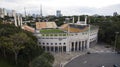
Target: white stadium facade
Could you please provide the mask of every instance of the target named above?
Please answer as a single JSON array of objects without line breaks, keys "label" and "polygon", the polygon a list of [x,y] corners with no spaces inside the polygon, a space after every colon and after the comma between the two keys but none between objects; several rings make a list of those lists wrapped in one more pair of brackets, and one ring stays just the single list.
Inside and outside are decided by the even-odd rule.
[{"label": "white stadium facade", "polygon": [[98,35],[98,30],[99,30],[98,26],[94,26],[94,25],[87,24],[87,17],[85,17],[85,21],[80,21],[79,17],[78,16],[78,20],[75,24],[74,21],[74,17],[73,19],[73,23],[66,23],[59,27],[56,27],[58,26],[54,23],[56,22],[36,22],[36,32],[35,34],[38,39],[38,45],[42,47],[45,51],[52,52],[68,52],[81,51],[89,49],[90,47],[97,43]]}]

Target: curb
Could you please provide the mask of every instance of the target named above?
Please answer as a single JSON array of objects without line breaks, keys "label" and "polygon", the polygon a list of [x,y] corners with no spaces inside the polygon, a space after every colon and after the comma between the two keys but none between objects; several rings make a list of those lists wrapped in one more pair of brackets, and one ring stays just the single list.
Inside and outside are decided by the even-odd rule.
[{"label": "curb", "polygon": [[68,61],[67,60],[64,64],[63,62],[61,67],[63,67],[74,59],[78,57],[86,54],[86,52],[82,54],[80,54],[72,58]]}]

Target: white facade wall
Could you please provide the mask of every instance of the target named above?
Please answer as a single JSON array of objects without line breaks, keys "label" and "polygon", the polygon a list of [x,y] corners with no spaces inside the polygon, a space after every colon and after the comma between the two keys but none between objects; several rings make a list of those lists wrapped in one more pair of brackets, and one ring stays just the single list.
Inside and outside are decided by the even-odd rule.
[{"label": "white facade wall", "polygon": [[[89,35],[88,32],[74,33],[69,33],[69,36],[40,36],[42,35],[38,34],[38,45],[43,46],[47,46],[51,47],[52,45],[54,47],[59,46],[57,47],[62,46],[66,46],[66,52],[70,52],[72,48],[71,45],[71,43],[75,43],[75,45],[77,41],[77,43],[82,42],[83,42],[85,43],[81,43],[80,47],[81,45],[81,48],[85,48],[88,49],[86,48],[87,44],[86,41],[88,41],[88,39],[90,39],[90,42],[89,43],[93,41],[97,42],[96,39],[97,41],[98,29],[94,30],[89,31],[91,32],[90,35],[91,36],[87,36]],[[77,46],[79,47],[79,43]],[[91,37],[89,38],[87,37]],[[54,44],[51,44],[52,43]]]},{"label": "white facade wall", "polygon": [[[62,45],[66,46],[67,44],[67,38],[43,38],[38,40],[40,41],[38,42],[42,43],[38,45],[46,46],[64,46]],[[49,45],[46,44],[49,43]],[[42,44],[45,43],[44,45]],[[52,45],[50,44],[53,43]],[[55,44],[56,43],[58,44]],[[61,42],[61,45],[60,44]],[[65,44],[64,45],[64,43],[65,43]]]}]

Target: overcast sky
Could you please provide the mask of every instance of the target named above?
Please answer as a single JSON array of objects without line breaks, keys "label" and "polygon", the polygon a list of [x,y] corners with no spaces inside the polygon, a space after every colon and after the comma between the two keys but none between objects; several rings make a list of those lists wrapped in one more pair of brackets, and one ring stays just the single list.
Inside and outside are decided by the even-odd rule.
[{"label": "overcast sky", "polygon": [[[120,4],[120,0],[0,0],[0,7],[10,9],[14,9],[21,13],[25,12],[24,11],[24,7],[26,7],[27,13],[39,13],[41,3],[42,5],[43,11],[43,15],[55,14],[56,10],[62,10],[60,11],[64,14],[62,15],[75,15],[88,14],[92,15],[93,14],[98,14],[109,15],[113,12],[120,12],[120,8],[119,10],[120,5],[118,4]],[[106,12],[107,11],[109,12]]]}]

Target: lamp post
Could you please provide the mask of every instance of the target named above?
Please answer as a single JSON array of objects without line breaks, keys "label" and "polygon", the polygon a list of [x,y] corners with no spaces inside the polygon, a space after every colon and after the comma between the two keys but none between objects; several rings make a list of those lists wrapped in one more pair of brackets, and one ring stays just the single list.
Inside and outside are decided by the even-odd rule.
[{"label": "lamp post", "polygon": [[120,32],[115,32],[115,40],[114,49],[115,52],[116,48],[117,36],[119,33]]}]

